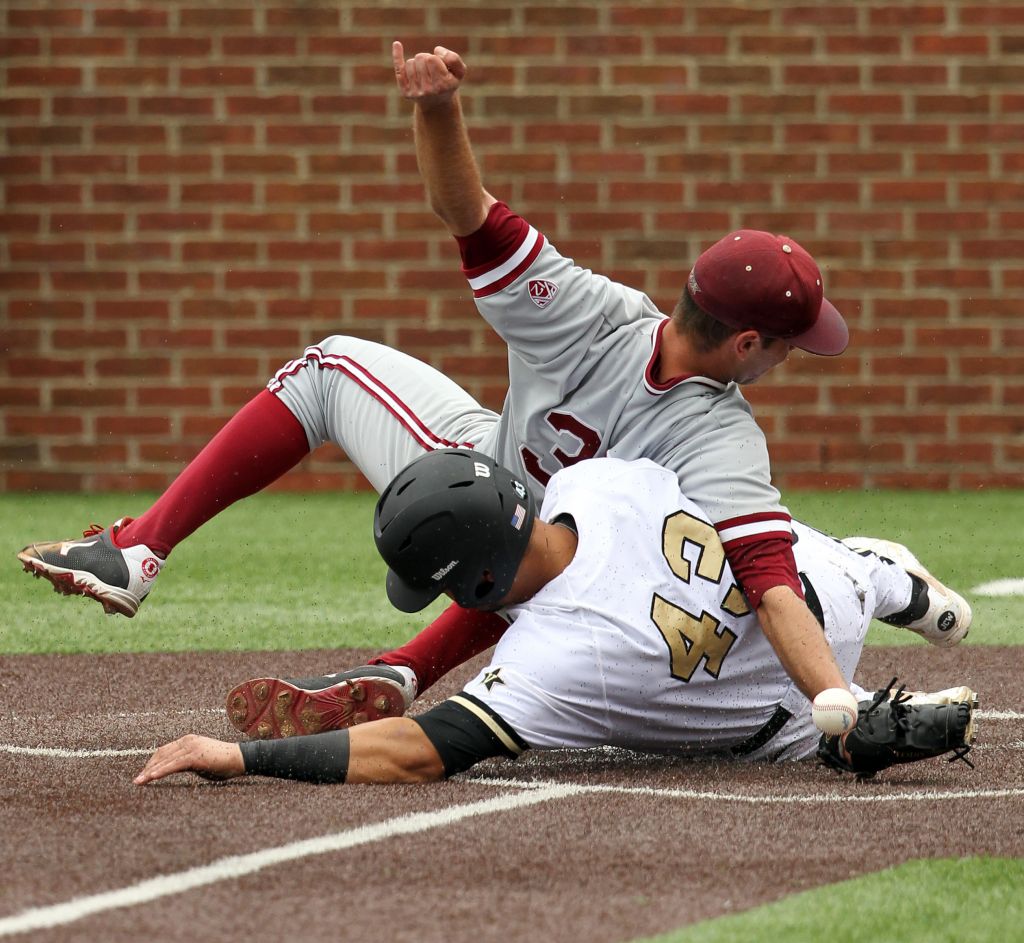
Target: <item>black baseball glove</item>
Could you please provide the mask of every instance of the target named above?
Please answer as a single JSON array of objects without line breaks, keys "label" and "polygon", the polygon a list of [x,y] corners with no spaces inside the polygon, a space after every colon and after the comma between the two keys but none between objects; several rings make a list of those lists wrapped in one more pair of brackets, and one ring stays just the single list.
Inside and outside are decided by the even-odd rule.
[{"label": "black baseball glove", "polygon": [[834,736],[822,735],[817,752],[823,762],[834,769],[857,774],[859,778],[867,778],[892,765],[939,756],[952,751],[950,762],[961,760],[973,768],[973,764],[966,758],[974,738],[973,710],[977,702],[956,701],[949,703],[915,703],[912,695],[906,694],[902,685],[889,697],[898,679],[894,678],[885,689],[879,690],[870,701],[860,701],[856,726],[845,734]]}]

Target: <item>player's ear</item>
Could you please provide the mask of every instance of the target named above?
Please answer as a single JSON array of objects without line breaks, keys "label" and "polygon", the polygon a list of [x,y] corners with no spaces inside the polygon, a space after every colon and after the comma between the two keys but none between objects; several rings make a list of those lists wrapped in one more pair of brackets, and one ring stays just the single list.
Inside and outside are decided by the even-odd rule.
[{"label": "player's ear", "polygon": [[744,359],[757,350],[762,346],[762,341],[760,333],[755,330],[740,331],[733,335],[731,343],[736,354]]}]

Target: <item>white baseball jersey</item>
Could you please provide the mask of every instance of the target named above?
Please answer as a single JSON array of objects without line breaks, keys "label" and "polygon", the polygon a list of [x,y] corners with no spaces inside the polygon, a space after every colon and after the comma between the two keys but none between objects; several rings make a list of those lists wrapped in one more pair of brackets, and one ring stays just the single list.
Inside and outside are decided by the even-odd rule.
[{"label": "white baseball jersey", "polygon": [[[464,690],[500,718],[521,741],[534,748],[581,748],[609,744],[658,753],[725,750],[756,735],[782,705],[794,715],[779,734],[751,758],[808,755],[817,743],[806,700],[790,680],[738,590],[721,543],[706,514],[681,494],[674,474],[650,462],[604,459],[562,471],[550,481],[541,513],[545,521],[567,513],[575,519],[579,537],[576,553],[568,567],[528,602],[511,610],[515,621],[497,645],[491,663]],[[877,600],[872,563],[828,537],[798,524],[797,561],[821,600],[826,635],[845,677],[852,677]]]}]

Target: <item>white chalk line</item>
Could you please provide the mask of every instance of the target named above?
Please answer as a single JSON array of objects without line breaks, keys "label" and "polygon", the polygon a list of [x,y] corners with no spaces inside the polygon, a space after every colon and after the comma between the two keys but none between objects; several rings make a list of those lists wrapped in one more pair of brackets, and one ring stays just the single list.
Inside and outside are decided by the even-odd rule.
[{"label": "white chalk line", "polygon": [[[108,749],[102,748],[84,749],[49,747],[34,747],[5,743],[0,743],[0,753],[60,759],[83,759],[140,756],[149,756],[158,746],[140,748]],[[1013,711],[980,711],[974,711],[974,716],[980,720],[989,721],[1024,720],[1024,713]],[[1015,748],[1020,747],[1020,742],[1015,742],[1009,745]],[[975,749],[985,749],[988,744],[980,744]]]},{"label": "white chalk line", "polygon": [[29,747],[0,743],[0,753],[64,759],[118,757],[127,756],[148,756],[158,747],[125,749],[75,749],[40,747]]},{"label": "white chalk line", "polygon": [[1024,720],[1024,713],[1013,711],[979,710],[973,712],[973,715],[980,720]]},{"label": "white chalk line", "polygon": [[1024,578],[1004,578],[983,583],[971,588],[968,592],[972,594],[989,597],[1024,596]]},{"label": "white chalk line", "polygon": [[216,708],[182,709],[173,711],[150,711],[138,712],[126,711],[89,716],[114,716],[122,718],[161,717],[224,714],[224,707]]},{"label": "white chalk line", "polygon": [[[753,795],[704,790],[592,784],[578,786],[579,793],[609,793],[668,798],[710,800],[743,804],[760,804],[869,803],[963,799],[1024,797],[1024,788],[965,790],[914,790],[866,795],[822,792],[809,795]],[[555,784],[550,781],[518,781],[489,777],[469,778],[472,782],[501,788],[546,789]]]},{"label": "white chalk line", "polygon": [[416,813],[373,824],[241,855],[226,857],[201,866],[145,880],[130,886],[77,898],[58,904],[34,908],[0,919],[0,937],[69,924],[88,916],[115,909],[135,906],[222,881],[242,877],[272,866],[312,856],[335,852],[397,836],[412,834],[454,824],[468,818],[513,810],[576,794],[581,787],[555,783],[530,791],[524,791],[426,813]]},{"label": "white chalk line", "polygon": [[[220,714],[224,714],[224,707],[219,708],[207,708],[171,710],[103,712],[90,712],[73,715],[75,719],[92,718],[105,718],[114,717],[128,719],[160,717],[190,716]],[[10,714],[0,715],[0,721],[22,721],[43,720],[52,721],[53,713],[33,714]]]}]

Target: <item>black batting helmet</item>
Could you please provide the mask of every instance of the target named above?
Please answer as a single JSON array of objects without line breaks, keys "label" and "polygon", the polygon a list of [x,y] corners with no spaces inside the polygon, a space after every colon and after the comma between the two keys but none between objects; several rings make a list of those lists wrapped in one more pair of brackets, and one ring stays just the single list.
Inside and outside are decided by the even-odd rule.
[{"label": "black batting helmet", "polygon": [[524,483],[490,457],[469,450],[449,449],[429,452],[406,466],[380,495],[374,514],[375,545],[389,567],[386,589],[393,606],[405,612],[419,611],[445,591],[465,608],[493,608],[509,592],[528,543],[535,514],[534,501]]}]

